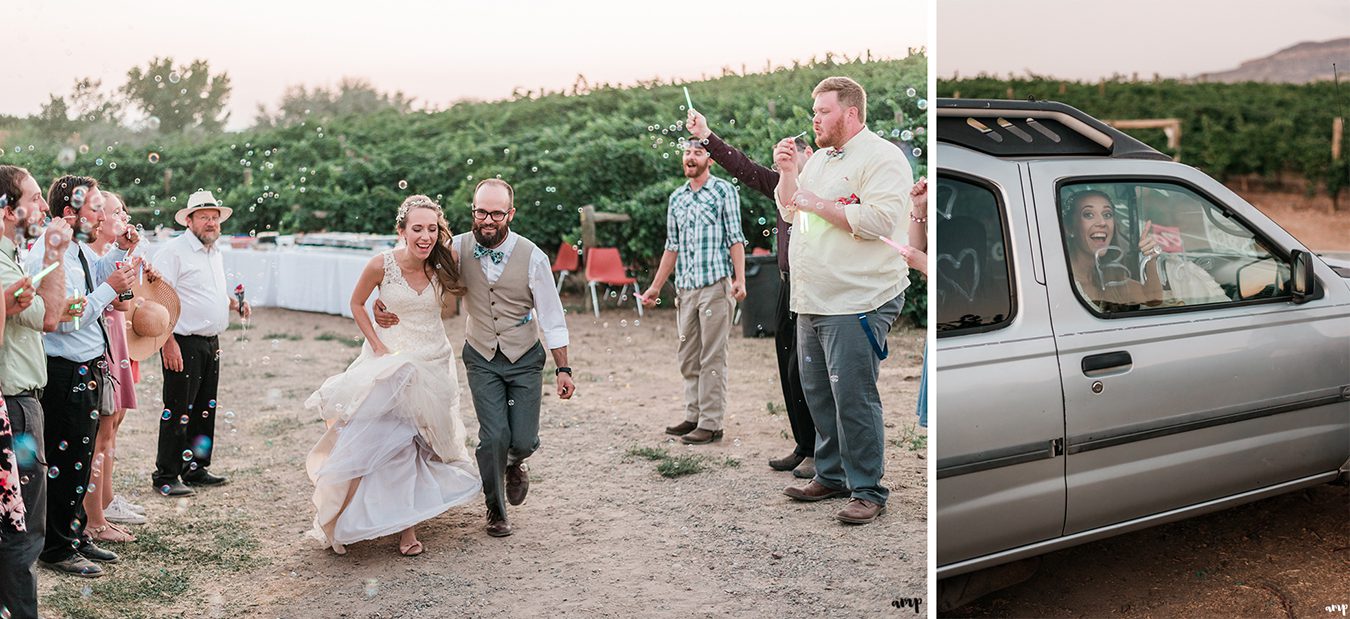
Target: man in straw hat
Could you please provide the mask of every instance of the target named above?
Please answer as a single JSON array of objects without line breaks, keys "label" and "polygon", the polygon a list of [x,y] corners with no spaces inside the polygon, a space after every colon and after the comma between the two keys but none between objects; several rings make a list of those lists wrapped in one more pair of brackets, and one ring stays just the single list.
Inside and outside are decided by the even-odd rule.
[{"label": "man in straw hat", "polygon": [[[121,293],[128,291],[135,276],[131,265],[118,267],[140,240],[135,229],[116,239],[116,245],[101,258],[82,242],[70,243],[68,249],[58,250],[50,233],[37,238],[24,263],[30,275],[40,274],[46,261],[59,256],[63,263],[65,297],[80,297],[63,308],[74,319],[58,324],[55,331],[44,334],[43,343],[46,356],[47,382],[40,399],[43,416],[43,444],[48,470],[45,542],[38,560],[45,566],[64,573],[88,577],[102,575],[102,569],[91,561],[110,563],[118,561],[117,554],[98,547],[85,532],[86,517],[81,496],[88,484],[99,417],[100,397],[108,382],[100,377],[106,372],[108,343],[102,317],[103,309]],[[66,175],[53,182],[46,198],[52,209],[75,227],[76,239],[94,237],[104,220],[104,198],[94,178]]]},{"label": "man in straw hat", "polygon": [[[177,291],[180,310],[169,312],[173,337],[165,337],[162,353],[164,371],[163,410],[161,421],[153,486],[163,496],[181,496],[195,494],[191,486],[223,485],[227,478],[209,473],[213,445],[220,361],[219,334],[228,329],[231,312],[238,311],[246,320],[251,314],[251,307],[232,298],[227,289],[222,257],[216,242],[220,236],[221,224],[231,216],[232,209],[222,206],[210,191],[197,191],[190,196],[187,206],[175,213],[175,222],[187,228],[186,232],[166,244],[155,256],[155,265],[167,283]],[[133,332],[136,328],[136,318],[132,316]]]}]

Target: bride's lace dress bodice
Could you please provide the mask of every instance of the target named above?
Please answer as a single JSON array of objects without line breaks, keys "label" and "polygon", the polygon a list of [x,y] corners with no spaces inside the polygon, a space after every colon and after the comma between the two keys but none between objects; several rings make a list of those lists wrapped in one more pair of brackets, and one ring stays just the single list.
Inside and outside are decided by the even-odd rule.
[{"label": "bride's lace dress bodice", "polygon": [[384,253],[384,274],[378,295],[388,310],[398,316],[399,323],[387,329],[375,326],[377,335],[391,353],[397,353],[427,360],[442,360],[452,356],[452,349],[441,319],[441,292],[439,282],[433,277],[430,284],[420,294],[408,284],[391,250]]}]

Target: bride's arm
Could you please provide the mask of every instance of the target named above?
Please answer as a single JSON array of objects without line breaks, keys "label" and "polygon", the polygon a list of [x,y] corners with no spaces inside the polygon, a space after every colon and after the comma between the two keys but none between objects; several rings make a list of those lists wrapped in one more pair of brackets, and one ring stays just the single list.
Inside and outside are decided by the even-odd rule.
[{"label": "bride's arm", "polygon": [[370,316],[367,311],[365,305],[371,294],[376,289],[383,278],[383,255],[376,255],[368,263],[363,270],[357,282],[352,294],[350,305],[353,317],[358,327],[377,356],[389,353],[387,349],[377,335]]}]

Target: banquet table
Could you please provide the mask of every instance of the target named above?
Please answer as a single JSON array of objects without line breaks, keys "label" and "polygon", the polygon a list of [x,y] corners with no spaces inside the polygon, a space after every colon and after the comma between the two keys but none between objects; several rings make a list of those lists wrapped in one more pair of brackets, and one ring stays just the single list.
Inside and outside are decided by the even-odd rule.
[{"label": "banquet table", "polygon": [[[232,292],[238,284],[244,285],[247,301],[254,307],[271,307],[325,313],[351,317],[350,297],[363,268],[376,251],[295,246],[264,250],[230,248],[222,244],[221,249],[228,290]],[[154,243],[145,248],[151,262],[161,243]]]}]

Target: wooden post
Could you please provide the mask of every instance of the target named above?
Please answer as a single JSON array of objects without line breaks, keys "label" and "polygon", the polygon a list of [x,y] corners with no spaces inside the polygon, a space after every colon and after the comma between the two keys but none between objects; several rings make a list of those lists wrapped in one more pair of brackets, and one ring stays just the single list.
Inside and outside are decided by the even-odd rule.
[{"label": "wooden post", "polygon": [[582,207],[580,216],[582,231],[582,242],[581,255],[584,263],[586,250],[597,246],[595,225],[599,223],[614,222],[628,222],[631,218],[626,214],[596,212],[593,205],[587,204]]},{"label": "wooden post", "polygon": [[246,167],[243,172],[244,178],[244,182],[245,186],[252,186],[252,178],[253,176],[251,167]]},{"label": "wooden post", "polygon": [[165,196],[171,195],[171,184],[172,172],[171,168],[165,168],[163,178],[163,191]]},{"label": "wooden post", "polygon": [[1342,141],[1344,125],[1344,118],[1340,117],[1336,117],[1333,121],[1332,134],[1332,140],[1331,151],[1333,161],[1339,161],[1341,156]]},{"label": "wooden post", "polygon": [[1014,90],[1011,86],[1006,89],[1006,96],[1005,98],[1010,100],[1015,98],[1014,97]]},{"label": "wooden post", "polygon": [[767,105],[770,118],[776,118],[776,103],[774,99],[769,99]]},{"label": "wooden post", "polygon": [[582,207],[580,216],[582,232],[582,248],[581,255],[584,262],[585,254],[596,243],[595,220],[594,205],[588,204]]}]

